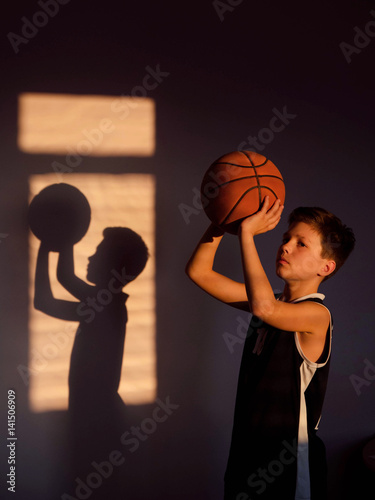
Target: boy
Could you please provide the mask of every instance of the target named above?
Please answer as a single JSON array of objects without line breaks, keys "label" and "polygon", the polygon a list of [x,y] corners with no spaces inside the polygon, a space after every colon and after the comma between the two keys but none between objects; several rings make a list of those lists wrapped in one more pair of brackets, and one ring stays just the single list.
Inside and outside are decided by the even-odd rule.
[{"label": "boy", "polygon": [[355,239],[352,231],[333,215],[321,208],[298,208],[289,216],[289,227],[277,252],[276,273],[285,283],[283,294],[275,297],[258,255],[254,241],[255,236],[276,228],[284,208],[278,199],[270,209],[269,197],[266,197],[260,211],[242,221],[238,231],[245,283],[236,282],[214,271],[213,266],[215,254],[224,232],[211,224],[201,240],[187,265],[187,274],[195,283],[212,296],[231,306],[250,311],[253,315],[244,348],[239,377],[231,445],[225,478],[225,500],[274,499],[323,500],[325,496],[325,456],[324,445],[316,435],[326,387],[330,357],[332,321],[329,310],[321,303],[325,296],[317,292],[321,282],[334,274],[344,262],[354,247]]}]

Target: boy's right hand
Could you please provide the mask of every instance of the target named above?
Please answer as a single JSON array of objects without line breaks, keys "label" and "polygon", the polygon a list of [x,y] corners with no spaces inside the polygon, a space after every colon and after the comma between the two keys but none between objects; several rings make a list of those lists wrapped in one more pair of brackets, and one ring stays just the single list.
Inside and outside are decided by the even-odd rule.
[{"label": "boy's right hand", "polygon": [[280,220],[284,207],[278,198],[270,209],[270,200],[269,196],[266,196],[259,211],[243,220],[239,228],[238,235],[244,234],[253,236],[264,233],[273,229],[276,227]]}]

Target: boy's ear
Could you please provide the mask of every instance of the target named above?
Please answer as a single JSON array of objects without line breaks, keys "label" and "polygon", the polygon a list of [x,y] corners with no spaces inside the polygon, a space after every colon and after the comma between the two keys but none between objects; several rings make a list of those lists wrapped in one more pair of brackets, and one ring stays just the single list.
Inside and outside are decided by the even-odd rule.
[{"label": "boy's ear", "polygon": [[336,264],[334,260],[326,260],[325,263],[321,269],[319,275],[323,277],[327,277],[329,275],[335,270],[336,266]]}]

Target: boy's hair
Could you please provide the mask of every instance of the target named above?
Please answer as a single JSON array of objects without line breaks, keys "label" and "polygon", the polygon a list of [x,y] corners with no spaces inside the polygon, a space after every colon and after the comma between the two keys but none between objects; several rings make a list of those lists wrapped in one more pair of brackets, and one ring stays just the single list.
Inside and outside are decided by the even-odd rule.
[{"label": "boy's hair", "polygon": [[325,277],[323,281],[328,279],[336,273],[344,263],[354,248],[356,240],[352,229],[342,223],[340,219],[325,209],[317,207],[299,207],[292,211],[289,217],[288,222],[290,226],[295,223],[302,222],[308,224],[318,232],[321,237],[322,253],[322,257],[334,260],[336,264],[335,270],[329,275]]},{"label": "boy's hair", "polygon": [[129,228],[119,227],[106,227],[103,232],[104,241],[111,246],[111,255],[116,263],[116,267],[118,271],[125,268],[126,278],[129,282],[135,279],[143,270],[149,257],[149,252],[147,247],[141,236]]}]

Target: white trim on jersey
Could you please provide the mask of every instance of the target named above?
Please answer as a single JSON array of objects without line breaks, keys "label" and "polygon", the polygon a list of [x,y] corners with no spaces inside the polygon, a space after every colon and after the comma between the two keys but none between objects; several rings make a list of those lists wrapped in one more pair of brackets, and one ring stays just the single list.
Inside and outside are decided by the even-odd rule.
[{"label": "white trim on jersey", "polygon": [[[318,368],[325,366],[329,359],[331,353],[332,327],[332,318],[330,313],[329,338],[329,343],[327,356],[323,363],[318,363],[310,361],[303,352],[299,341],[297,332],[293,333],[297,349],[303,361],[300,367],[300,407],[298,437],[297,468],[297,478],[295,500],[310,500],[310,484],[309,461],[308,431],[307,424],[307,412],[305,396],[305,392]],[[297,299],[293,302],[297,302],[311,298],[318,298],[322,300],[326,297],[319,293],[314,293]],[[324,307],[329,311],[324,304],[317,303]],[[317,429],[320,419],[315,427]]]}]

